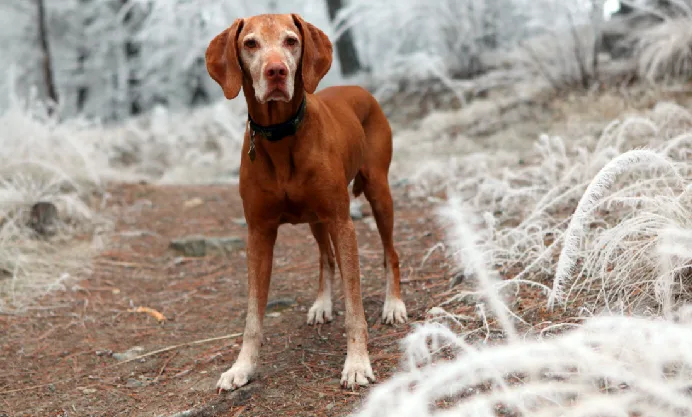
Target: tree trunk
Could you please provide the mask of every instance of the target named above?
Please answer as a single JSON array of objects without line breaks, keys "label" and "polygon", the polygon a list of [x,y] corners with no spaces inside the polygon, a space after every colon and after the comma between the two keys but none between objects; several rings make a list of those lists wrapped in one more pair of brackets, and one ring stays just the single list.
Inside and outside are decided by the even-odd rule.
[{"label": "tree trunk", "polygon": [[[141,47],[141,43],[134,41],[133,33],[136,27],[140,24],[141,16],[135,22],[135,13],[138,11],[131,7],[125,14],[123,18],[124,29],[126,33],[127,39],[124,46],[128,70],[127,91],[129,103],[129,111],[131,115],[139,115],[142,111],[142,107],[139,98],[139,92],[138,90],[140,82],[136,73],[132,68],[140,57]],[[128,0],[121,0],[121,7],[128,7]]]},{"label": "tree trunk", "polygon": [[[58,97],[53,76],[51,55],[48,42],[47,25],[44,0],[36,0],[36,3],[38,11],[38,17],[39,41],[43,56],[42,64],[45,85],[48,97],[52,100],[54,104],[58,104]],[[52,110],[49,106],[49,112],[52,113]]]},{"label": "tree trunk", "polygon": [[594,38],[592,62],[592,77],[597,80],[599,77],[599,54],[602,49],[602,35],[604,19],[604,0],[592,0],[592,11],[591,22],[594,32]]},{"label": "tree trunk", "polygon": [[[77,69],[74,77],[80,81],[77,87],[77,112],[82,113],[83,112],[89,96],[89,87],[87,82],[86,67],[86,63],[89,57],[89,49],[86,40],[81,39],[77,47]],[[89,16],[80,21],[83,28],[86,29],[93,23],[93,18]],[[83,10],[90,7],[90,0],[80,0],[80,6]]]},{"label": "tree trunk", "polygon": [[[361,70],[361,65],[357,53],[353,39],[352,34],[350,30],[346,30],[336,42],[336,48],[340,63],[341,71],[342,75],[347,76],[353,75]],[[342,0],[327,0],[327,4],[330,20],[334,21],[338,12],[343,6]]]}]

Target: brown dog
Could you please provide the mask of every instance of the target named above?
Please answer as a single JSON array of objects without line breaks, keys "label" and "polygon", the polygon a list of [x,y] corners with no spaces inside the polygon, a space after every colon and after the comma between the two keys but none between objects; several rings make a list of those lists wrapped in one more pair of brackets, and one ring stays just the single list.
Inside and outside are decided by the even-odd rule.
[{"label": "brown dog", "polygon": [[347,354],[341,380],[342,385],[352,388],[374,380],[367,349],[367,327],[361,297],[359,259],[355,230],[350,215],[348,186],[353,180],[353,194],[364,193],[372,208],[384,249],[384,262],[387,288],[382,317],[385,323],[404,323],[408,317],[400,293],[399,260],[393,244],[393,205],[388,182],[388,173],[392,155],[392,135],[390,125],[375,98],[362,87],[332,87],[313,94],[332,64],[332,44],[323,32],[297,15],[261,15],[238,20],[211,41],[206,53],[207,68],[211,77],[220,84],[227,99],[236,98],[242,87],[248,107],[249,117],[240,169],[240,189],[248,230],[248,308],[242,348],[234,365],[222,375],[217,384],[218,390],[232,390],[246,384],[256,370],[262,335],[262,323],[267,302],[275,243],[279,224],[309,223],[320,252],[319,288],[317,298],[308,315],[308,324],[332,321],[331,287],[335,272],[335,254],[342,278],[346,310]]}]

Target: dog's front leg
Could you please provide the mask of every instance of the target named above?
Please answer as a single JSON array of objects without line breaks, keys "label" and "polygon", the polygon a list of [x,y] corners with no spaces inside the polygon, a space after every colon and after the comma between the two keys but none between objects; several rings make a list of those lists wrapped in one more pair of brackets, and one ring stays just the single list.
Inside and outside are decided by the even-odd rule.
[{"label": "dog's front leg", "polygon": [[345,319],[347,342],[347,355],[341,379],[341,385],[350,388],[354,388],[358,385],[366,385],[370,382],[374,382],[375,378],[371,366],[367,346],[368,334],[361,294],[359,260],[356,235],[354,226],[350,216],[341,216],[341,218],[331,223],[329,229],[330,235],[334,244],[337,259],[342,279],[345,302]]},{"label": "dog's front leg", "polygon": [[262,324],[267,302],[271,275],[273,256],[273,250],[276,239],[278,227],[255,226],[248,224],[247,264],[248,270],[248,299],[246,323],[241,350],[235,363],[230,369],[222,374],[217,384],[218,390],[233,390],[247,384],[257,368],[262,337]]}]

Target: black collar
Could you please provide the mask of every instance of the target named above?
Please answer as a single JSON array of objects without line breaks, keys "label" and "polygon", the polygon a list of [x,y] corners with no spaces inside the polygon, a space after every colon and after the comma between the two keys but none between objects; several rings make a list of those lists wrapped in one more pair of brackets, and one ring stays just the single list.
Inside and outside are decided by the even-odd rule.
[{"label": "black collar", "polygon": [[304,97],[296,114],[292,118],[285,122],[267,126],[262,126],[253,121],[248,112],[248,118],[251,131],[251,134],[261,134],[268,140],[272,142],[278,141],[288,136],[295,135],[300,125],[304,119],[306,111],[306,97]]}]

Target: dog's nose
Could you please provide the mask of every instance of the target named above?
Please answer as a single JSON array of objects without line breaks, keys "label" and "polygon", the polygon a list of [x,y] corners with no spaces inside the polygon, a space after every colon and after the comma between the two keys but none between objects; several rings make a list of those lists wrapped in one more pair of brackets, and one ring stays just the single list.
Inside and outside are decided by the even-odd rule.
[{"label": "dog's nose", "polygon": [[281,81],[285,80],[288,74],[288,69],[286,65],[282,63],[278,62],[279,63],[272,63],[268,64],[265,70],[265,75],[269,81]]}]

